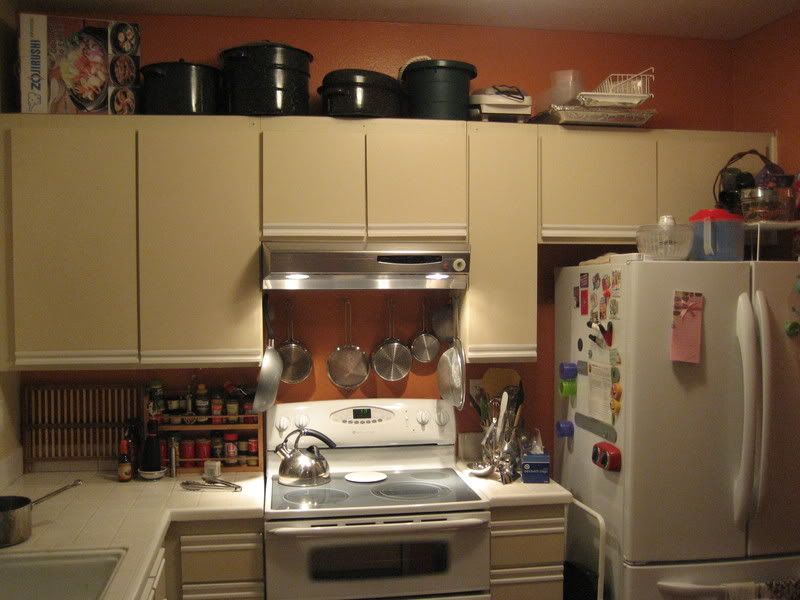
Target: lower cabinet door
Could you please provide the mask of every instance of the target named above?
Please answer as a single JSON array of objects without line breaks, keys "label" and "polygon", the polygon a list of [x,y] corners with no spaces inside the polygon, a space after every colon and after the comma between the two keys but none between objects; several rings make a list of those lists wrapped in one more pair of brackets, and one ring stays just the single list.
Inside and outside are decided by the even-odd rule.
[{"label": "lower cabinet door", "polygon": [[220,582],[257,582],[263,592],[264,564],[262,537],[261,533],[242,533],[238,534],[195,535],[180,536],[181,572],[181,580],[184,585],[192,583],[207,583],[216,585]]},{"label": "lower cabinet door", "polygon": [[531,567],[516,569],[492,570],[491,575],[491,594],[492,600],[563,600],[563,569],[561,565],[553,566]]},{"label": "lower cabinet door", "polygon": [[214,600],[245,599],[256,599],[263,600],[265,593],[263,582],[230,582],[225,583],[187,584],[182,586],[182,596],[183,600]]}]

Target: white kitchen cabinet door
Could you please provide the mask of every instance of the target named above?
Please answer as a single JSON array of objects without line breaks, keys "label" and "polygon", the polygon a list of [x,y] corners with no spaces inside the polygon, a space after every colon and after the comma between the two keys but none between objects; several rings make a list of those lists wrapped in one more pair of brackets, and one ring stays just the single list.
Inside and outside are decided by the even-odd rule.
[{"label": "white kitchen cabinet door", "polygon": [[470,284],[465,294],[461,322],[461,332],[467,360],[471,362],[535,361],[537,353],[537,242],[536,235],[538,223],[537,186],[537,127],[512,124],[470,123],[468,127],[469,137],[469,235],[471,251]]},{"label": "white kitchen cabinet door", "polygon": [[[768,156],[774,143],[773,135],[766,133],[717,132],[705,131],[671,131],[657,131],[658,142],[658,215],[673,215],[678,222],[686,223],[691,215],[698,210],[715,206],[714,180],[717,174],[735,153],[755,149]],[[748,156],[731,166],[756,174],[763,167],[763,163],[757,156]]]},{"label": "white kitchen cabinet door", "polygon": [[130,364],[138,362],[137,300],[136,179],[135,130],[110,130],[86,121],[86,125],[60,128],[16,128],[11,130],[10,180],[13,228],[14,326],[15,365],[19,367]]},{"label": "white kitchen cabinet door", "polygon": [[656,140],[654,131],[601,128],[567,128],[559,126],[540,126],[541,156],[541,239],[546,242],[634,242],[637,226],[656,222],[657,215]]},{"label": "white kitchen cabinet door", "polygon": [[256,124],[247,119],[224,120],[193,117],[189,125],[185,119],[166,119],[155,127],[141,127],[138,136],[139,183],[140,295],[140,338],[142,362],[161,364],[257,364],[263,351],[260,278],[259,193],[259,136]]},{"label": "white kitchen cabinet door", "polygon": [[323,118],[290,117],[262,120],[262,170],[263,199],[262,212],[263,234],[266,239],[306,238],[363,239],[366,234],[365,139],[365,127],[362,121]]},{"label": "white kitchen cabinet door", "polygon": [[465,122],[457,121],[374,119],[366,123],[367,173],[367,233],[369,238],[417,238],[453,240],[464,240],[467,236],[467,148]]}]

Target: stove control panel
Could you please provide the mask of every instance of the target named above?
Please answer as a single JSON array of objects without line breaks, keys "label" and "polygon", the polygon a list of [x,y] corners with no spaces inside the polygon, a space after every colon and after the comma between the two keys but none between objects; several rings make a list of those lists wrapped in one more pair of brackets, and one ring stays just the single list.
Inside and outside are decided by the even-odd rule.
[{"label": "stove control panel", "polygon": [[338,410],[330,414],[330,418],[335,422],[346,424],[376,424],[390,421],[394,415],[391,411],[383,408],[371,406],[360,406],[356,407]]},{"label": "stove control panel", "polygon": [[[379,398],[375,399],[327,400],[285,403],[277,403],[270,408],[267,414],[267,448],[275,448],[293,428],[306,427],[318,430],[329,436],[340,447],[348,447],[412,445],[454,445],[456,435],[452,404],[436,399],[402,399]],[[316,442],[314,438],[301,438],[300,447],[306,447]]]}]

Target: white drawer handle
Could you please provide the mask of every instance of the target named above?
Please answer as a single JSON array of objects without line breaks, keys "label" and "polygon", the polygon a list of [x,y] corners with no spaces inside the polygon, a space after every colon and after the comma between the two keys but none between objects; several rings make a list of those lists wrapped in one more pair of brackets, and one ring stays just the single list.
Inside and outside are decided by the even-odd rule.
[{"label": "white drawer handle", "polygon": [[294,537],[340,537],[352,534],[361,534],[368,533],[373,534],[414,533],[436,531],[443,531],[476,527],[488,524],[488,520],[477,518],[465,518],[467,519],[425,522],[399,523],[389,523],[325,527],[283,527],[267,531],[271,535]]}]

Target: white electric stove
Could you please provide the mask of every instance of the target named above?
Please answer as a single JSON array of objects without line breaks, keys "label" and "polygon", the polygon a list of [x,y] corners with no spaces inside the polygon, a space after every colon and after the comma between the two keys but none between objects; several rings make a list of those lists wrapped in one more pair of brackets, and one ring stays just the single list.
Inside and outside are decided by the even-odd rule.
[{"label": "white electric stove", "polygon": [[[277,404],[267,413],[267,463],[265,505],[265,539],[267,600],[399,598],[419,600],[447,595],[448,600],[489,600],[489,522],[488,501],[468,485],[455,469],[455,428],[453,408],[439,399],[371,399],[367,400],[338,400]],[[338,446],[330,450],[313,437],[301,439],[300,448],[316,444],[328,460],[332,475],[330,483],[312,487],[293,487],[280,484],[276,478],[281,457],[273,451],[285,435],[299,427],[315,429],[329,436]]]}]

